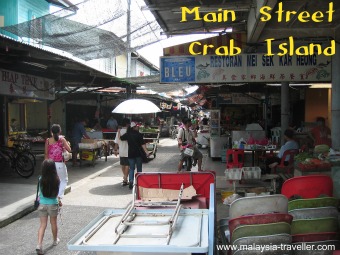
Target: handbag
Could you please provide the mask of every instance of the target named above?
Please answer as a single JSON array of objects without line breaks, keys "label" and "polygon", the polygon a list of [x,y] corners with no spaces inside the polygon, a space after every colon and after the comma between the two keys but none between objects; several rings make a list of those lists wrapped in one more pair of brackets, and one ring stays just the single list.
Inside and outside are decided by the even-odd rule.
[{"label": "handbag", "polygon": [[71,159],[72,158],[72,154],[65,149],[63,149],[62,155],[65,162]]},{"label": "handbag", "polygon": [[40,177],[39,175],[37,186],[36,197],[34,203],[34,208],[35,210],[39,207],[40,203],[40,199],[38,194],[39,194],[40,181]]},{"label": "handbag", "polygon": [[142,147],[140,146],[139,148],[143,163],[148,163],[150,160]]},{"label": "handbag", "polygon": [[191,156],[189,157],[193,156],[194,152],[194,150],[189,148],[184,148],[186,149],[182,152],[187,156]]}]

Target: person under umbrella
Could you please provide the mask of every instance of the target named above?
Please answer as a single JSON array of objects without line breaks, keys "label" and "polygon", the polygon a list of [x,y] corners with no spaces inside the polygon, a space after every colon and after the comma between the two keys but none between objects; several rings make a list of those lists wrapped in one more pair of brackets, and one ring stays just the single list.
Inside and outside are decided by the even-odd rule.
[{"label": "person under umbrella", "polygon": [[136,122],[131,122],[130,127],[128,127],[127,132],[119,138],[123,141],[127,141],[128,143],[128,150],[129,172],[129,189],[133,189],[134,175],[135,169],[137,166],[137,172],[142,172],[143,153],[144,153],[149,156],[149,153],[147,149],[144,141],[143,136],[138,130],[139,126]]}]

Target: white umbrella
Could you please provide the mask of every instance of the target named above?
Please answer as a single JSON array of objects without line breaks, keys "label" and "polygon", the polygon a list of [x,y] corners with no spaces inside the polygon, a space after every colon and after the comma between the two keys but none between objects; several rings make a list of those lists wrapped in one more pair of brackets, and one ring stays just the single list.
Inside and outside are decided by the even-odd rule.
[{"label": "white umbrella", "polygon": [[129,99],[121,103],[112,111],[113,113],[130,114],[142,114],[160,112],[161,110],[153,103],[147,100],[143,99]]}]

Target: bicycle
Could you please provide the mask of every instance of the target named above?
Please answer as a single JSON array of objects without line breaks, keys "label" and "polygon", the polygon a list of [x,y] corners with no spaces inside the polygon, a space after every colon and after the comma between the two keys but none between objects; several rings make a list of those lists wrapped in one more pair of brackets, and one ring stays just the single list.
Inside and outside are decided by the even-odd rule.
[{"label": "bicycle", "polygon": [[29,157],[32,161],[35,167],[36,165],[36,157],[31,151],[31,149],[30,142],[17,140],[18,141],[14,141],[13,147],[21,154],[24,154]]},{"label": "bicycle", "polygon": [[33,162],[30,158],[30,157],[22,153],[15,148],[3,146],[0,146],[0,164],[2,169],[3,169],[8,166],[12,168],[11,169],[15,170],[18,175],[25,178],[28,178],[34,174],[35,167]]}]

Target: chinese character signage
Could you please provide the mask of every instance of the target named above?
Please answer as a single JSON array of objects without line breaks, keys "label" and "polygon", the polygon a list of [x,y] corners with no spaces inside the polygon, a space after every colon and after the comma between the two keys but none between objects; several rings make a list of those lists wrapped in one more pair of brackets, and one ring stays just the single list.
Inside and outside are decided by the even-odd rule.
[{"label": "chinese character signage", "polygon": [[0,69],[0,94],[14,96],[33,98],[42,99],[52,100],[55,98],[54,93],[54,81],[49,79],[44,78],[11,71],[8,70]]},{"label": "chinese character signage", "polygon": [[198,83],[223,83],[264,82],[269,83],[292,82],[306,83],[307,82],[331,82],[331,58],[324,55],[319,55],[301,56],[295,55],[291,56],[287,55],[281,56],[267,56],[264,54],[239,54],[241,55],[229,56],[208,55],[204,56],[181,56],[161,57],[161,74],[160,83],[175,83],[179,82]]}]

